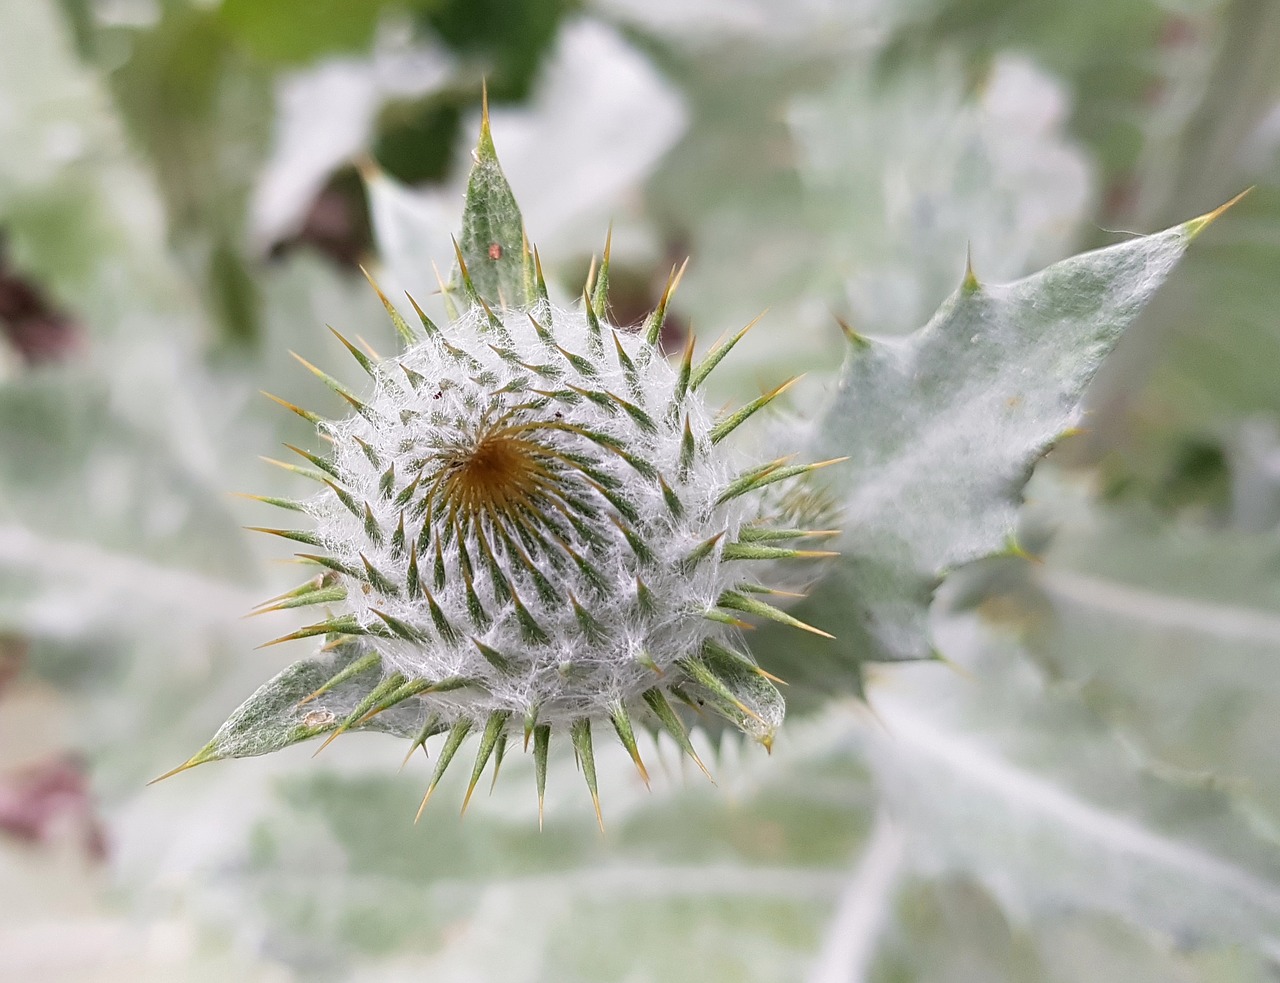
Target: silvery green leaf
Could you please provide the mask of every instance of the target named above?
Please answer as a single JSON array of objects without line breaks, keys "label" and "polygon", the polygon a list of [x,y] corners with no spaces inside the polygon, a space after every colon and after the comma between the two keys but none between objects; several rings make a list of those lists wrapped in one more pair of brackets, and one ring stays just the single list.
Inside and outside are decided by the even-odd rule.
[{"label": "silvery green leaf", "polygon": [[950,617],[941,631],[958,668],[922,663],[878,667],[868,697],[884,726],[868,733],[870,758],[889,812],[909,836],[908,855],[919,870],[960,872],[981,882],[1014,918],[1035,918],[1065,909],[1107,913],[1176,938],[1189,947],[1219,944],[1268,945],[1280,934],[1280,854],[1248,821],[1230,787],[1203,776],[1167,774],[1156,761],[1117,739],[1087,707],[1073,685],[1055,682],[1037,671],[1009,633],[983,626],[976,615]]},{"label": "silvery green leaf", "polygon": [[932,651],[927,625],[928,606],[936,585],[953,568],[1009,548],[1022,491],[1034,464],[1078,419],[1080,397],[1099,365],[1176,264],[1189,242],[1208,221],[1205,217],[1160,233],[1071,258],[1012,285],[985,285],[971,274],[926,326],[902,339],[851,338],[836,387],[815,423],[809,452],[816,460],[845,456],[849,462],[825,470],[830,490],[843,506],[841,558],[796,615],[835,634],[838,640],[823,647],[806,639],[765,662],[793,681],[844,677],[845,685],[857,686],[857,664],[863,660],[927,658]]},{"label": "silvery green leaf", "polygon": [[1045,481],[1037,481],[1037,514],[1052,513],[1057,532],[1043,562],[1028,569],[1023,592],[1043,613],[1028,641],[1029,651],[1051,674],[1079,688],[1084,699],[1126,741],[1174,774],[1209,777],[1233,793],[1263,829],[1280,829],[1280,768],[1269,739],[1280,711],[1280,683],[1274,670],[1280,649],[1280,590],[1276,577],[1280,543],[1274,531],[1261,533],[1206,527],[1187,515],[1172,523],[1136,503],[1107,507]]},{"label": "silvery green leaf", "polygon": [[795,101],[788,116],[800,153],[799,174],[822,222],[813,229],[822,245],[811,253],[815,279],[808,289],[838,287],[844,292],[847,319],[858,331],[875,335],[904,333],[920,325],[955,286],[958,257],[968,250],[982,277],[1001,282],[1015,279],[1068,254],[1091,203],[1091,173],[1085,156],[1065,135],[1070,93],[1027,57],[1003,53],[995,58],[979,86],[967,86],[959,59],[940,57],[928,65],[912,64],[886,74],[858,64],[845,70],[827,90]]},{"label": "silvery green leaf", "polygon": [[[602,837],[571,754],[551,756],[544,830],[538,832],[530,757],[511,747],[491,795],[477,794],[464,820],[434,798],[416,826],[412,817],[435,762],[415,756],[398,774],[384,742],[346,735],[301,769],[305,749],[178,777],[130,800],[118,847],[130,883],[153,884],[163,872],[164,892],[230,933],[266,941],[273,959],[303,974],[323,965],[353,979],[387,979],[429,972],[444,978],[600,980],[638,978],[768,981],[803,978],[842,881],[837,866],[861,844],[867,831],[865,772],[849,755],[838,720],[802,727],[771,757],[728,741],[717,758],[700,745],[720,784],[712,787],[694,768],[682,776],[674,744],[659,749],[641,735],[644,756],[653,766],[654,792],[642,787],[623,748],[602,741],[597,750],[607,829]],[[169,851],[156,851],[153,831],[194,810],[225,835],[190,836]],[[460,771],[446,778],[445,800],[467,776]]]}]

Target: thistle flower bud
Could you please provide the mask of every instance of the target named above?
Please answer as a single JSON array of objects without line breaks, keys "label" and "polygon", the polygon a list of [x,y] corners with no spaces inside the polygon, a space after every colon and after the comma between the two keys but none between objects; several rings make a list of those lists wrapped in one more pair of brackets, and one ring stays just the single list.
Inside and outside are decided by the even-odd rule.
[{"label": "thistle flower bud", "polygon": [[[535,256],[525,247],[517,262],[524,286],[523,303],[501,304],[509,279],[491,278],[493,305],[478,290],[461,247],[450,302],[460,299],[449,324],[439,328],[414,304],[420,330],[382,298],[406,347],[382,360],[340,338],[370,380],[358,392],[302,360],[352,406],[351,415],[335,422],[285,403],[317,426],[333,448],[324,458],[296,448],[308,466],[288,466],[315,480],[319,492],[302,502],[269,501],[311,517],[311,529],[262,529],[310,547],[301,555],[322,573],[268,608],[326,605],[330,617],[277,641],[322,634],[343,654],[331,676],[299,702],[291,740],[373,726],[382,714],[415,720],[414,750],[436,734],[446,734],[423,805],[470,732],[481,734],[468,800],[491,757],[498,765],[513,735],[534,751],[541,803],[550,739],[567,735],[575,748],[599,815],[592,741],[601,725],[614,731],[647,783],[635,735],[638,725],[670,733],[684,752],[698,760],[675,703],[712,711],[768,748],[785,711],[779,692],[742,646],[743,618],[768,618],[815,632],[766,600],[771,589],[757,578],[781,560],[827,555],[793,547],[809,530],[775,527],[764,517],[798,513],[777,490],[817,466],[779,460],[744,466],[728,437],[787,388],[785,384],[717,420],[703,402],[699,387],[746,329],[695,361],[692,343],[674,365],[656,349],[674,276],[657,310],[637,334],[604,321],[609,251],[577,310],[550,305]],[[485,127],[479,155],[486,197],[509,195]],[[335,713],[326,696],[356,681],[364,688],[358,702]],[[498,263],[512,244],[496,241],[474,256]]]}]

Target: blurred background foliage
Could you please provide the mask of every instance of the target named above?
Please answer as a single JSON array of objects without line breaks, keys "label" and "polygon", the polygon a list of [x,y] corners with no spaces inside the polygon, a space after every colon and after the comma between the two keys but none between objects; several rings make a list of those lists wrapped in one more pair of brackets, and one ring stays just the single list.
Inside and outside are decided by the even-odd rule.
[{"label": "blurred background foliage", "polygon": [[[41,0],[0,3],[0,978],[87,980],[975,980],[1254,981],[1280,977],[1280,386],[1280,6],[1272,0],[795,0]],[[485,79],[500,153],[561,299],[572,299],[612,220],[614,319],[634,323],[655,301],[672,263],[694,258],[675,304],[679,330],[708,341],[770,309],[719,377],[716,400],[753,395],[793,370],[810,373],[796,412],[817,406],[844,344],[837,317],[866,334],[901,334],[921,324],[959,282],[968,248],[983,279],[1010,280],[1073,252],[1204,213],[1249,185],[1255,191],[1203,237],[1095,383],[1083,429],[1037,469],[1021,541],[1038,558],[985,561],[951,584],[934,612],[942,663],[871,667],[790,699],[795,712],[771,761],[725,740],[713,789],[671,764],[652,795],[635,785],[628,764],[601,755],[608,835],[600,838],[569,759],[553,761],[546,832],[538,834],[528,765],[518,759],[463,824],[445,813],[409,822],[427,774],[378,738],[349,737],[312,763],[303,751],[203,770],[149,789],[142,783],[187,755],[287,654],[252,651],[267,629],[239,617],[290,576],[239,528],[259,516],[229,491],[279,492],[289,480],[256,461],[308,433],[256,394],[261,387],[319,409],[330,396],[286,357],[337,355],[326,322],[387,348],[392,336],[356,265],[371,265],[392,294],[428,294],[447,265]],[[822,696],[864,687],[868,703]]]}]

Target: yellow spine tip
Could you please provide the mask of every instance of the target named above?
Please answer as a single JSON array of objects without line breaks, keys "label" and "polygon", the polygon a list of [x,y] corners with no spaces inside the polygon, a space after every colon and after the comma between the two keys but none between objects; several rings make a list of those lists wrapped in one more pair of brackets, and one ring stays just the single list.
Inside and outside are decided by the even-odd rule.
[{"label": "yellow spine tip", "polygon": [[1193,240],[1210,225],[1231,208],[1253,191],[1255,186],[1251,186],[1210,212],[1186,222],[1182,227],[1185,231],[1189,239]]}]

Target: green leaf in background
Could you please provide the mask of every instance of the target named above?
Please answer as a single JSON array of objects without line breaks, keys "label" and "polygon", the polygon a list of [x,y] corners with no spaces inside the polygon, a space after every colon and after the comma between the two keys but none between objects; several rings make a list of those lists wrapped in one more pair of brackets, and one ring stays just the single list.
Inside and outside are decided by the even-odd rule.
[{"label": "green leaf in background", "polygon": [[[900,341],[853,337],[830,404],[816,422],[810,451],[820,459],[847,455],[851,462],[827,473],[844,508],[840,561],[796,615],[833,632],[839,640],[824,650],[810,642],[789,646],[772,667],[791,680],[825,681],[841,676],[856,686],[856,664],[865,660],[928,658],[932,651],[927,625],[928,606],[935,587],[950,569],[1009,548],[1021,492],[1033,465],[1077,419],[1080,395],[1106,355],[1170,272],[1191,240],[1217,212],[1166,231],[1063,261],[1034,276],[1007,286],[981,284],[972,274],[926,327]],[[832,666],[833,658],[849,667],[842,674]]]},{"label": "green leaf in background", "polygon": [[[162,885],[152,900],[184,899],[227,932],[272,940],[270,953],[305,978],[378,979],[486,979],[612,983],[638,979],[765,983],[802,979],[841,884],[839,866],[866,838],[869,792],[865,768],[849,755],[840,724],[803,725],[773,757],[743,754],[727,743],[715,765],[718,788],[695,771],[682,776],[674,745],[641,739],[645,758],[655,763],[653,793],[643,788],[624,749],[602,741],[597,752],[600,777],[611,806],[604,836],[583,804],[573,757],[553,754],[548,771],[545,828],[538,831],[532,761],[512,752],[492,793],[486,780],[464,819],[444,812],[426,814],[416,827],[411,818],[434,763],[415,756],[398,775],[381,741],[344,738],[310,762],[305,749],[220,769],[202,769],[194,784],[162,783],[136,802],[123,851],[138,887]],[[174,809],[208,811],[206,821],[239,829],[233,837],[191,835],[159,851],[144,830],[163,829]],[[465,773],[446,776],[442,794],[460,793]]]},{"label": "green leaf in background", "polygon": [[838,308],[858,331],[878,335],[906,334],[924,322],[955,286],[956,258],[968,248],[984,277],[1001,283],[1016,279],[1070,254],[1092,200],[1092,169],[1084,153],[1064,133],[1071,99],[1060,83],[1024,56],[1002,53],[974,80],[953,51],[942,51],[928,61],[914,61],[887,72],[857,62],[843,69],[824,91],[795,98],[787,115],[798,152],[797,167],[811,211],[807,224],[821,246],[806,252],[811,275],[805,289],[840,298]]},{"label": "green leaf in background", "polygon": [[1261,835],[1280,842],[1280,767],[1270,735],[1280,710],[1280,678],[1275,671],[1280,653],[1280,543],[1273,529],[1259,535],[1232,528],[1209,528],[1186,515],[1171,523],[1140,503],[1100,504],[1037,479],[1031,511],[1056,527],[1056,536],[1043,561],[1027,571],[1024,583],[1009,586],[1015,598],[1036,615],[1027,634],[1027,651],[1050,675],[1078,689],[1087,705],[1133,747],[1173,774],[1192,780],[1206,776],[1234,796]]},{"label": "green leaf in background", "polygon": [[1280,936],[1280,858],[1264,832],[1256,829],[1229,787],[1201,775],[1172,775],[1140,751],[1129,748],[1087,706],[1076,686],[1041,674],[1019,647],[1016,633],[984,626],[975,614],[945,618],[939,633],[963,672],[922,663],[876,667],[868,697],[883,726],[868,731],[869,758],[887,809],[908,837],[907,854],[919,871],[959,871],[983,883],[1015,919],[1050,917],[1063,908],[1106,912],[1197,946],[1217,943],[1255,945]]},{"label": "green leaf in background", "polygon": [[178,4],[170,4],[154,28],[131,32],[125,42],[128,57],[109,76],[119,110],[134,142],[153,166],[167,211],[171,243],[192,278],[201,286],[206,302],[226,340],[241,344],[257,342],[261,332],[261,298],[245,256],[245,214],[255,170],[265,160],[272,106],[269,74],[238,47],[215,12]]},{"label": "green leaf in background", "polygon": [[897,68],[915,59],[932,57],[939,49],[966,50],[969,62],[980,64],[1004,51],[1018,51],[1032,56],[1041,67],[1067,82],[1075,95],[1070,130],[1092,147],[1108,181],[1125,180],[1143,150],[1143,129],[1150,119],[1152,87],[1173,82],[1186,65],[1168,65],[1161,55],[1162,42],[1180,31],[1195,31],[1211,4],[1170,5],[1156,0],[1133,0],[1121,4],[1092,0],[1065,5],[1042,0],[934,0],[911,9],[894,28],[881,58],[885,64]]},{"label": "green leaf in background", "polygon": [[1271,367],[1280,356],[1275,314],[1280,304],[1280,186],[1280,132],[1276,126],[1280,84],[1273,54],[1280,44],[1280,6],[1256,0],[1234,0],[1189,21],[1189,41],[1167,54],[1188,61],[1167,108],[1147,122],[1148,144],[1132,183],[1136,191],[1111,225],[1158,224],[1189,208],[1203,208],[1248,185],[1256,188],[1226,224],[1212,231],[1190,256],[1176,280],[1140,322],[1116,360],[1101,373],[1092,397],[1099,421],[1076,457],[1103,460],[1114,481],[1127,483],[1130,493],[1146,491],[1178,468],[1187,443],[1227,449],[1241,420],[1252,414],[1276,415],[1280,407]]},{"label": "green leaf in background", "polygon": [[271,62],[306,62],[322,55],[365,49],[372,41],[379,17],[390,3],[386,0],[304,0],[225,0],[218,9],[218,16],[229,31],[261,60]]}]

